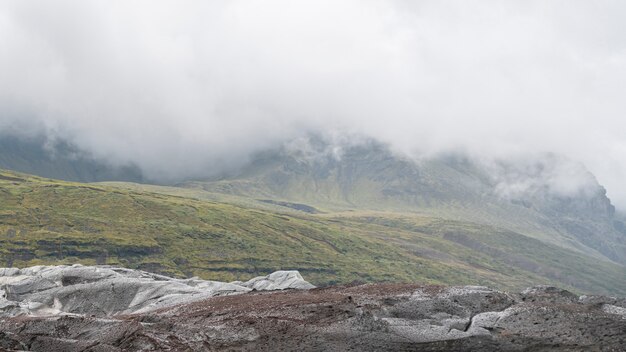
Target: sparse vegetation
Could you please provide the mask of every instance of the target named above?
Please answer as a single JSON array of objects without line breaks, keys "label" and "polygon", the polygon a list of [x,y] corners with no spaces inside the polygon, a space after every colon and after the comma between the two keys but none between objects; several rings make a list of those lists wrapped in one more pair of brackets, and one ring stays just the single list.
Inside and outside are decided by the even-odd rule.
[{"label": "sparse vegetation", "polygon": [[197,193],[181,190],[179,196],[176,189],[128,184],[84,184],[51,180],[5,171],[0,171],[0,265],[17,266],[70,263],[97,264],[116,264],[179,276],[198,276],[206,279],[227,280],[245,279],[280,269],[298,269],[311,281],[318,285],[359,281],[383,281],[457,284],[482,284],[500,288],[518,289],[530,285],[545,283],[591,292],[616,294],[626,292],[625,267],[494,227],[413,214],[359,211],[307,214],[248,199],[208,194],[199,199]]}]

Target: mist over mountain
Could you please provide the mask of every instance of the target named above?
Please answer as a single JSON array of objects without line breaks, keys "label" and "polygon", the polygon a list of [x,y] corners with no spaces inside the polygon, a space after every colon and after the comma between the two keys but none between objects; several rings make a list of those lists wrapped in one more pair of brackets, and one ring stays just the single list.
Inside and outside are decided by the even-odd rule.
[{"label": "mist over mountain", "polygon": [[5,1],[0,7],[0,129],[29,134],[40,133],[64,140],[98,159],[114,165],[134,164],[150,179],[169,181],[201,177],[209,170],[217,172],[242,165],[250,155],[313,132],[341,131],[374,138],[405,154],[427,156],[460,151],[489,159],[521,159],[533,154],[554,153],[584,164],[601,181],[616,204],[626,206],[622,183],[626,173],[626,154],[623,83],[626,79],[624,3],[612,1],[527,1],[467,3],[463,1],[341,1],[297,2],[277,0],[260,3],[242,1],[134,2],[89,3],[69,0],[51,4],[44,1]]},{"label": "mist over mountain", "polygon": [[41,135],[27,137],[4,133],[0,133],[0,168],[12,170],[46,177],[71,181],[87,182],[110,181],[114,180],[119,181],[146,182],[139,167],[131,164],[123,165],[116,165],[105,159],[96,159],[89,153],[63,140],[51,140]]},{"label": "mist over mountain", "polygon": [[[341,0],[211,0],[92,0],[6,0],[0,2],[0,327],[0,350],[120,350],[274,350],[278,344],[289,350],[547,350],[619,349],[623,344],[626,319],[626,254],[626,3],[613,0],[480,0]],[[253,292],[267,289],[291,292]]]},{"label": "mist over mountain", "polygon": [[[563,156],[550,153],[528,153],[520,156],[497,159],[460,151],[435,154],[426,156],[395,151],[392,145],[361,135],[344,133],[308,133],[300,137],[274,144],[262,150],[245,155],[219,167],[198,167],[193,174],[188,175],[184,173],[175,178],[168,178],[161,174],[149,174],[152,178],[144,176],[143,170],[133,162],[115,163],[105,157],[96,157],[97,153],[82,149],[68,140],[55,135],[27,134],[7,130],[0,133],[0,167],[47,177],[73,181],[91,182],[106,181],[125,181],[176,184],[197,180],[217,180],[224,178],[258,177],[270,170],[275,172],[279,170],[311,172],[311,179],[327,179],[336,168],[340,170],[338,176],[346,202],[350,203],[347,187],[351,187],[352,178],[361,176],[357,172],[372,174],[381,173],[374,178],[392,187],[382,191],[386,195],[418,196],[420,200],[415,199],[410,201],[418,206],[422,202],[429,202],[428,195],[434,192],[442,196],[445,192],[440,190],[457,190],[461,194],[452,194],[444,200],[462,201],[467,195],[463,192],[479,194],[488,192],[493,196],[514,202],[523,202],[541,198],[573,198],[590,199],[600,194],[605,197],[606,191],[584,165]],[[284,191],[281,176],[271,175],[265,181],[269,185],[274,184],[278,192]],[[439,172],[442,167],[434,165],[442,165],[456,173],[427,174],[434,167]],[[401,182],[414,183],[415,189],[391,189]],[[459,175],[472,177],[467,180],[460,180]],[[307,191],[317,194],[317,186]],[[357,173],[352,176],[353,168]],[[360,162],[355,166],[355,159]]]},{"label": "mist over mountain", "polygon": [[122,181],[161,183],[256,199],[312,211],[320,209],[345,210],[353,209],[412,212],[500,226],[547,241],[566,245],[620,262],[626,262],[626,226],[615,214],[615,208],[606,194],[606,190],[582,164],[555,154],[529,154],[523,157],[504,159],[494,159],[457,152],[422,157],[396,152],[387,144],[362,136],[351,134],[309,134],[250,155],[224,168],[208,168],[197,172],[194,178],[165,181],[146,178],[135,164],[115,165],[92,155],[61,139],[42,136],[29,137],[5,134],[0,143],[0,167],[49,177],[83,182]]}]

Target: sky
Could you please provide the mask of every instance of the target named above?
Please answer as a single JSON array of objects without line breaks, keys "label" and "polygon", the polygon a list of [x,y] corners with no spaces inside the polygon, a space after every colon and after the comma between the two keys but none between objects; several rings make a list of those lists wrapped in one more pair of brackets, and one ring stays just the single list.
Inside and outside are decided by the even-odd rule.
[{"label": "sky", "polygon": [[96,156],[117,163],[134,162],[150,175],[164,178],[189,177],[245,159],[251,153],[315,131],[368,136],[389,144],[400,153],[424,156],[460,151],[486,158],[514,158],[548,152],[579,161],[595,174],[614,202],[626,209],[626,98],[626,2],[601,0],[485,1],[318,0],[214,1],[31,1],[7,0],[0,2],[0,130],[28,134],[43,132],[69,140]]}]

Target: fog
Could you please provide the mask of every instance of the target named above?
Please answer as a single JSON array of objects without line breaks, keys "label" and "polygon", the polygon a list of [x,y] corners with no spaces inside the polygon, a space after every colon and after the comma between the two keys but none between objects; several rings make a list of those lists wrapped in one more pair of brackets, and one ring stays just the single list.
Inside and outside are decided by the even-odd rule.
[{"label": "fog", "polygon": [[484,158],[506,158],[550,152],[584,163],[608,189],[609,196],[622,208],[626,207],[626,190],[621,184],[626,175],[626,98],[626,2],[618,1],[329,1],[83,1],[7,1],[0,2],[0,129],[25,134],[42,133],[69,140],[98,157],[117,163],[134,162],[152,178],[167,179],[195,176],[240,162],[253,152],[317,131],[368,136],[390,144],[397,152],[424,157],[458,150]]}]

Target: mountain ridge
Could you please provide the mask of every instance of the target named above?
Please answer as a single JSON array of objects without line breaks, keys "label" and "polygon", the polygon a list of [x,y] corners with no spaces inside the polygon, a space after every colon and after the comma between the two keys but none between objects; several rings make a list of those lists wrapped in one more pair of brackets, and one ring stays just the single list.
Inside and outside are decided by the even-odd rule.
[{"label": "mountain ridge", "polygon": [[[588,171],[573,162],[549,155],[525,168],[499,162],[500,169],[514,169],[503,176],[490,174],[490,169],[462,156],[450,156],[417,161],[394,155],[385,145],[372,141],[359,145],[345,147],[339,157],[334,149],[318,141],[308,151],[308,155],[300,150],[291,151],[286,148],[259,153],[251,162],[236,173],[204,181],[183,182],[182,187],[196,188],[211,192],[297,203],[319,208],[338,210],[361,209],[391,211],[411,211],[500,226],[538,238],[545,241],[584,250],[589,253],[598,252],[611,260],[626,264],[626,234],[623,223],[615,215],[615,209],[606,195],[606,191]],[[559,182],[571,182],[568,177],[556,176],[560,167],[570,173],[575,166],[577,174],[582,174],[585,182],[579,189],[563,191]],[[512,195],[503,195],[502,189],[520,187],[515,184],[508,186],[497,177],[505,178],[511,175],[517,183],[526,183],[526,188]]]},{"label": "mountain ridge", "polygon": [[[60,181],[0,170],[0,260],[4,265],[69,264],[73,263],[122,265],[172,275],[237,280],[244,274],[263,275],[275,270],[289,268],[303,272],[318,284],[344,283],[356,279],[366,281],[416,281],[451,284],[468,279],[495,287],[516,288],[542,283],[595,292],[624,292],[619,280],[624,277],[625,227],[603,189],[589,172],[559,157],[550,155],[527,163],[482,164],[460,154],[417,160],[393,153],[386,145],[371,140],[337,147],[321,139],[310,146],[298,144],[261,152],[240,169],[218,177],[168,186],[121,182],[85,183]],[[569,177],[588,182],[578,189]]]}]

